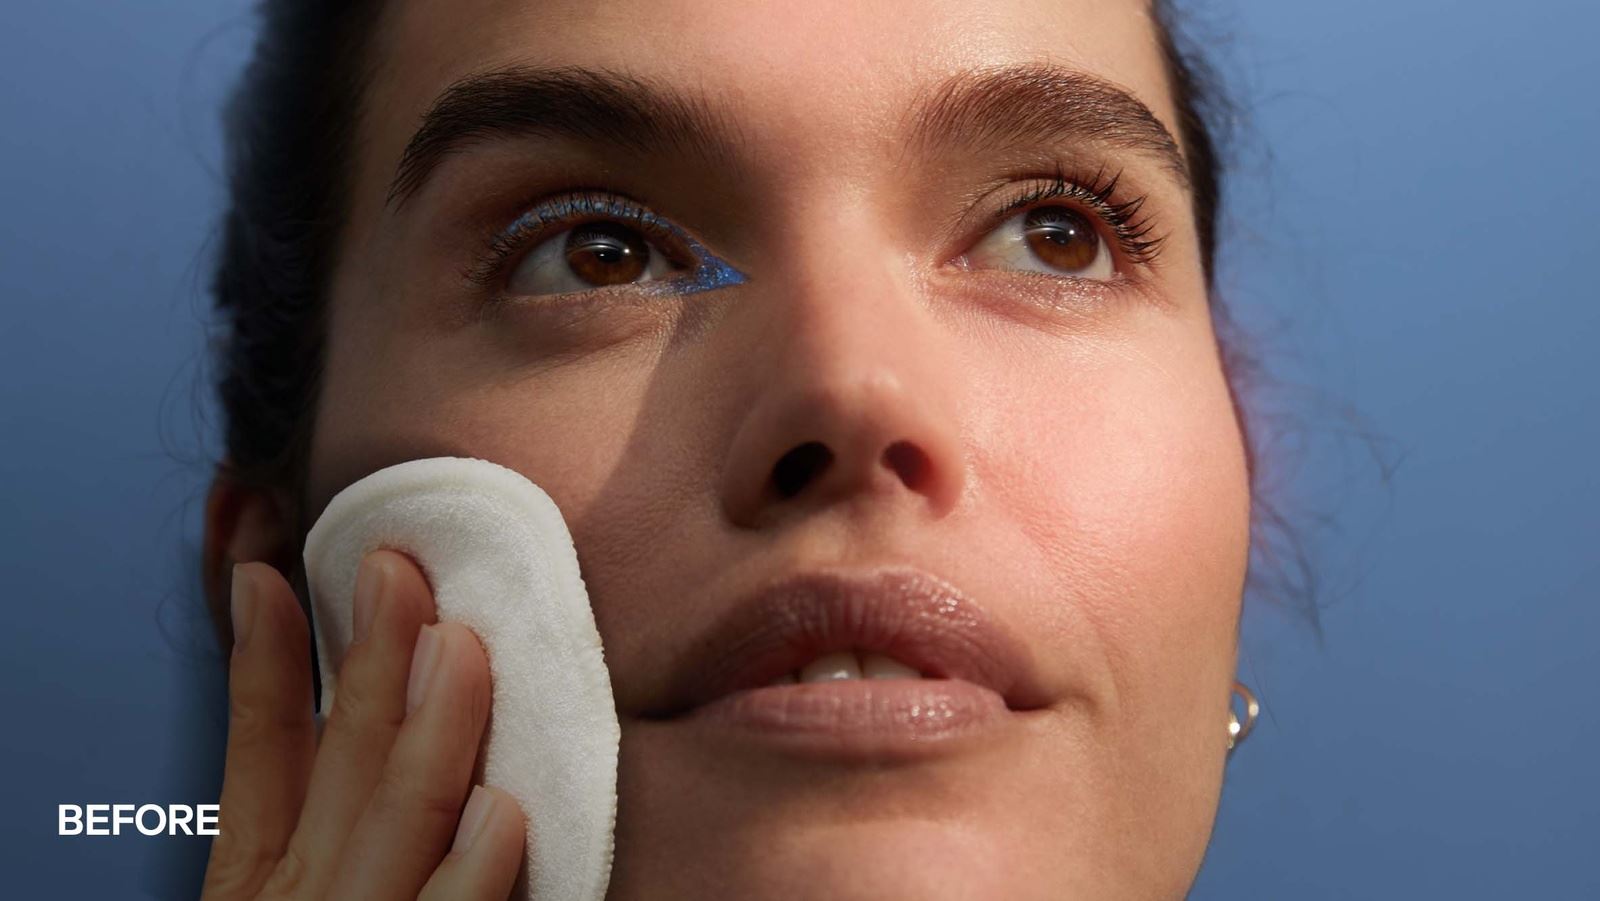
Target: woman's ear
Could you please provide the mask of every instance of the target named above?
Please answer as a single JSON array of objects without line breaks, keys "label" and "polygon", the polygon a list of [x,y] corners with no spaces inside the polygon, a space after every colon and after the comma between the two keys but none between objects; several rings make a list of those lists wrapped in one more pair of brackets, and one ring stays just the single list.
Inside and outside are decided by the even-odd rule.
[{"label": "woman's ear", "polygon": [[290,513],[277,491],[244,486],[229,475],[232,469],[230,460],[225,458],[218,466],[207,496],[202,576],[207,603],[223,649],[232,646],[232,628],[230,614],[231,579],[233,566],[238,563],[258,561],[270,563],[288,578],[295,563],[295,550],[292,546]]}]

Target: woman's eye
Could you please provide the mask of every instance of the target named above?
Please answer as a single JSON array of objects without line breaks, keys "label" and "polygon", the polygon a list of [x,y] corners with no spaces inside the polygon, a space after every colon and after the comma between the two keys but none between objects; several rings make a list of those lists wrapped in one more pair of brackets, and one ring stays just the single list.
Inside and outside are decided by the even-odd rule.
[{"label": "woman's eye", "polygon": [[594,221],[575,226],[545,240],[531,250],[513,270],[508,280],[507,291],[515,295],[544,295],[581,292],[600,287],[648,282],[660,279],[682,268],[658,250],[635,228],[613,221]]},{"label": "woman's eye", "polygon": [[1116,274],[1111,250],[1088,216],[1072,208],[1063,206],[1042,206],[1012,216],[987,235],[964,256],[968,268],[1025,270],[1089,280],[1104,281],[1110,279]]}]

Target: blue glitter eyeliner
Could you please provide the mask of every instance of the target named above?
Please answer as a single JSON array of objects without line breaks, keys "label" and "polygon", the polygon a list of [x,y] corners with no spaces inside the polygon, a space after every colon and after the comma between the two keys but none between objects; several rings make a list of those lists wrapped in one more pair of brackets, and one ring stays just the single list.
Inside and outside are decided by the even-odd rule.
[{"label": "blue glitter eyeliner", "polygon": [[592,191],[555,198],[525,212],[492,238],[485,258],[469,272],[469,278],[481,284],[492,284],[499,278],[503,270],[520,251],[536,242],[588,221],[613,221],[635,227],[645,236],[669,245],[667,257],[688,256],[690,268],[685,273],[628,286],[654,294],[676,296],[693,294],[742,284],[749,279],[746,275],[708,250],[678,227],[636,204],[614,195]]},{"label": "blue glitter eyeliner", "polygon": [[[696,241],[685,234],[678,232],[679,238],[701,263],[682,282],[676,293],[690,294],[742,284],[747,280],[747,276],[722,259],[712,254]],[[669,279],[647,284],[671,285],[679,279]]]}]

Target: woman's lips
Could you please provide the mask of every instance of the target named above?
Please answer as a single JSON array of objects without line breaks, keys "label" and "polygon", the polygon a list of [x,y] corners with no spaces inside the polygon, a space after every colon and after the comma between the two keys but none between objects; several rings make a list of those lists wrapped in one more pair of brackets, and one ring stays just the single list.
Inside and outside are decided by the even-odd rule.
[{"label": "woman's lips", "polygon": [[772,580],[739,601],[689,645],[697,650],[669,674],[664,710],[653,715],[667,719],[735,692],[763,686],[833,651],[886,655],[932,678],[960,679],[992,690],[1012,709],[1031,709],[1049,703],[1028,647],[1012,630],[953,584],[920,569],[898,566],[862,572],[832,571],[808,572]]},{"label": "woman's lips", "polygon": [[1017,716],[995,691],[960,679],[905,678],[901,679],[853,679],[765,686],[737,691],[694,709],[682,721],[692,728],[705,729],[772,748],[816,757],[910,757],[951,750],[972,738],[1005,726]]},{"label": "woman's lips", "polygon": [[[669,679],[666,705],[648,718],[675,720],[802,749],[854,752],[919,751],[948,746],[962,737],[1018,721],[1016,713],[1049,703],[1025,643],[957,587],[925,571],[901,566],[861,572],[831,571],[801,573],[774,580],[747,596],[691,645],[702,652],[684,662]],[[830,652],[884,655],[922,674],[923,678],[866,678],[770,685]]]}]

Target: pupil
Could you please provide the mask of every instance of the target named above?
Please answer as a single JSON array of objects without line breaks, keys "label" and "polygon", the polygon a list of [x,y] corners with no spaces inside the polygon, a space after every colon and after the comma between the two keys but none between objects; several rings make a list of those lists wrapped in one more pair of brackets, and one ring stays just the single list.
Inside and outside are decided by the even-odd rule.
[{"label": "pupil", "polygon": [[1043,207],[1030,212],[1024,222],[1025,236],[1032,251],[1049,266],[1067,272],[1081,271],[1092,265],[1099,258],[1100,240],[1094,229],[1082,214],[1066,207]]},{"label": "pupil", "polygon": [[638,279],[644,272],[649,260],[649,246],[635,230],[615,222],[596,222],[575,228],[570,232],[566,242],[565,253],[569,268],[583,281],[598,286],[630,283]]}]

